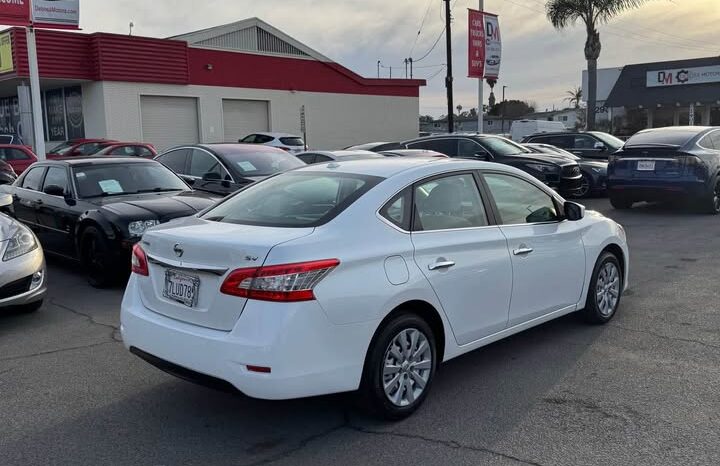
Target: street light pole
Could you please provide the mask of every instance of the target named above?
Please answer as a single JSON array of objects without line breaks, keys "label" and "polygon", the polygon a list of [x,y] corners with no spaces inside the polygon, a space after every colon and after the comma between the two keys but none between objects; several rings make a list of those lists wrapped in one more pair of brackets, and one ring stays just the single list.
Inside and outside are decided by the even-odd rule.
[{"label": "street light pole", "polygon": [[[478,112],[477,110],[478,118],[478,133],[482,134],[484,130],[484,117],[483,113],[484,101],[484,78],[480,78],[478,81]],[[484,12],[484,0],[479,0],[479,11]]]},{"label": "street light pole", "polygon": [[445,0],[446,32],[446,43],[447,65],[446,85],[447,91],[447,100],[448,112],[447,116],[448,122],[448,133],[454,133],[454,116],[453,93],[452,57],[452,45],[451,22],[451,9],[450,0]]}]

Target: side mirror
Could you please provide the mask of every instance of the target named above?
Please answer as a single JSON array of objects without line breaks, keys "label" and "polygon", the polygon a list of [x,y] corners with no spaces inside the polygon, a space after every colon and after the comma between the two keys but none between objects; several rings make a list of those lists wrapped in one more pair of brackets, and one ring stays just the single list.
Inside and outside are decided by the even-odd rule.
[{"label": "side mirror", "polygon": [[564,205],[564,210],[565,218],[570,221],[578,221],[584,218],[585,212],[585,208],[583,205],[570,201],[566,201]]},{"label": "side mirror", "polygon": [[181,179],[187,183],[188,185],[192,186],[194,185],[196,180],[192,177],[181,175],[179,175]]},{"label": "side mirror", "polygon": [[221,175],[219,173],[213,172],[208,172],[203,175],[202,180],[205,181],[221,181],[222,179]]},{"label": "side mirror", "polygon": [[53,196],[64,197],[65,193],[65,189],[57,185],[49,185],[44,188],[43,192],[45,194]]},{"label": "side mirror", "polygon": [[7,207],[12,205],[13,203],[13,198],[11,195],[7,194],[0,194],[0,207]]},{"label": "side mirror", "polygon": [[606,151],[607,149],[607,148],[604,143],[597,141],[599,142],[595,142],[594,147],[594,149],[602,151]]},{"label": "side mirror", "polygon": [[487,161],[492,161],[492,157],[489,153],[485,152],[477,152],[475,155],[478,160]]}]

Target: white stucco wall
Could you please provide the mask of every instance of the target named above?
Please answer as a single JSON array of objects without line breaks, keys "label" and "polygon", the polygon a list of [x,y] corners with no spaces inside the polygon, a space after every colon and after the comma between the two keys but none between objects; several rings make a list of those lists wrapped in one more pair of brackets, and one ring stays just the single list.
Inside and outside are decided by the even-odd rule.
[{"label": "white stucco wall", "polygon": [[201,142],[224,142],[222,99],[248,99],[269,101],[270,131],[300,134],[300,106],[305,105],[306,109],[308,145],[316,149],[338,149],[354,144],[375,141],[396,141],[418,137],[419,97],[396,97],[253,89],[230,88],[192,85],[188,86],[114,82],[105,82],[87,84],[83,89],[86,137],[105,137],[121,140],[143,140],[140,106],[140,96],[146,95],[198,97]]}]

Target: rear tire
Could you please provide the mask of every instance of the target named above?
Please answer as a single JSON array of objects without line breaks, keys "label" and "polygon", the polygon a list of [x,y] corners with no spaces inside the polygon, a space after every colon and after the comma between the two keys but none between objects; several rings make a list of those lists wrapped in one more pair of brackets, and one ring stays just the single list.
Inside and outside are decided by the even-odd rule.
[{"label": "rear tire", "polygon": [[85,229],[82,235],[80,251],[81,260],[86,276],[88,282],[92,287],[99,288],[105,288],[113,284],[117,276],[117,272],[114,270],[116,265],[104,234],[96,228],[91,226]]},{"label": "rear tire", "polygon": [[405,313],[392,318],[375,336],[367,354],[360,390],[361,401],[373,412],[384,419],[396,421],[407,417],[419,408],[429,393],[435,373],[437,364],[436,340],[431,328],[424,320],[415,314]]},{"label": "rear tire", "polygon": [[620,210],[624,210],[632,208],[634,201],[630,199],[623,195],[613,194],[609,195],[611,205],[616,209]]},{"label": "rear tire", "polygon": [[609,252],[604,252],[598,259],[595,266],[590,283],[585,307],[581,312],[585,321],[591,324],[604,324],[610,321],[615,314],[619,306],[624,284],[624,280],[619,260],[615,255]]}]

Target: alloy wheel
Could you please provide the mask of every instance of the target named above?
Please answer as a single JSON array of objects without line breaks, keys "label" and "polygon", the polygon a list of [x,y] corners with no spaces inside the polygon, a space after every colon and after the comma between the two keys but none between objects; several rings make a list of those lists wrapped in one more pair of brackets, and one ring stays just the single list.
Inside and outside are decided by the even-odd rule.
[{"label": "alloy wheel", "polygon": [[599,312],[605,317],[609,317],[615,311],[620,295],[620,275],[617,266],[611,262],[607,262],[602,267],[598,275],[596,287],[596,300]]},{"label": "alloy wheel", "polygon": [[383,365],[382,381],[385,394],[389,401],[396,406],[403,407],[411,405],[423,394],[430,378],[432,367],[432,350],[425,333],[415,328],[408,328],[399,332],[391,341],[386,350]]},{"label": "alloy wheel", "polygon": [[715,212],[720,212],[720,181],[718,181],[715,186],[714,190],[713,201],[713,207]]},{"label": "alloy wheel", "polygon": [[589,192],[590,190],[590,182],[587,176],[588,175],[583,174],[582,177],[581,184],[579,188],[576,193],[576,197],[581,198],[585,197]]}]

